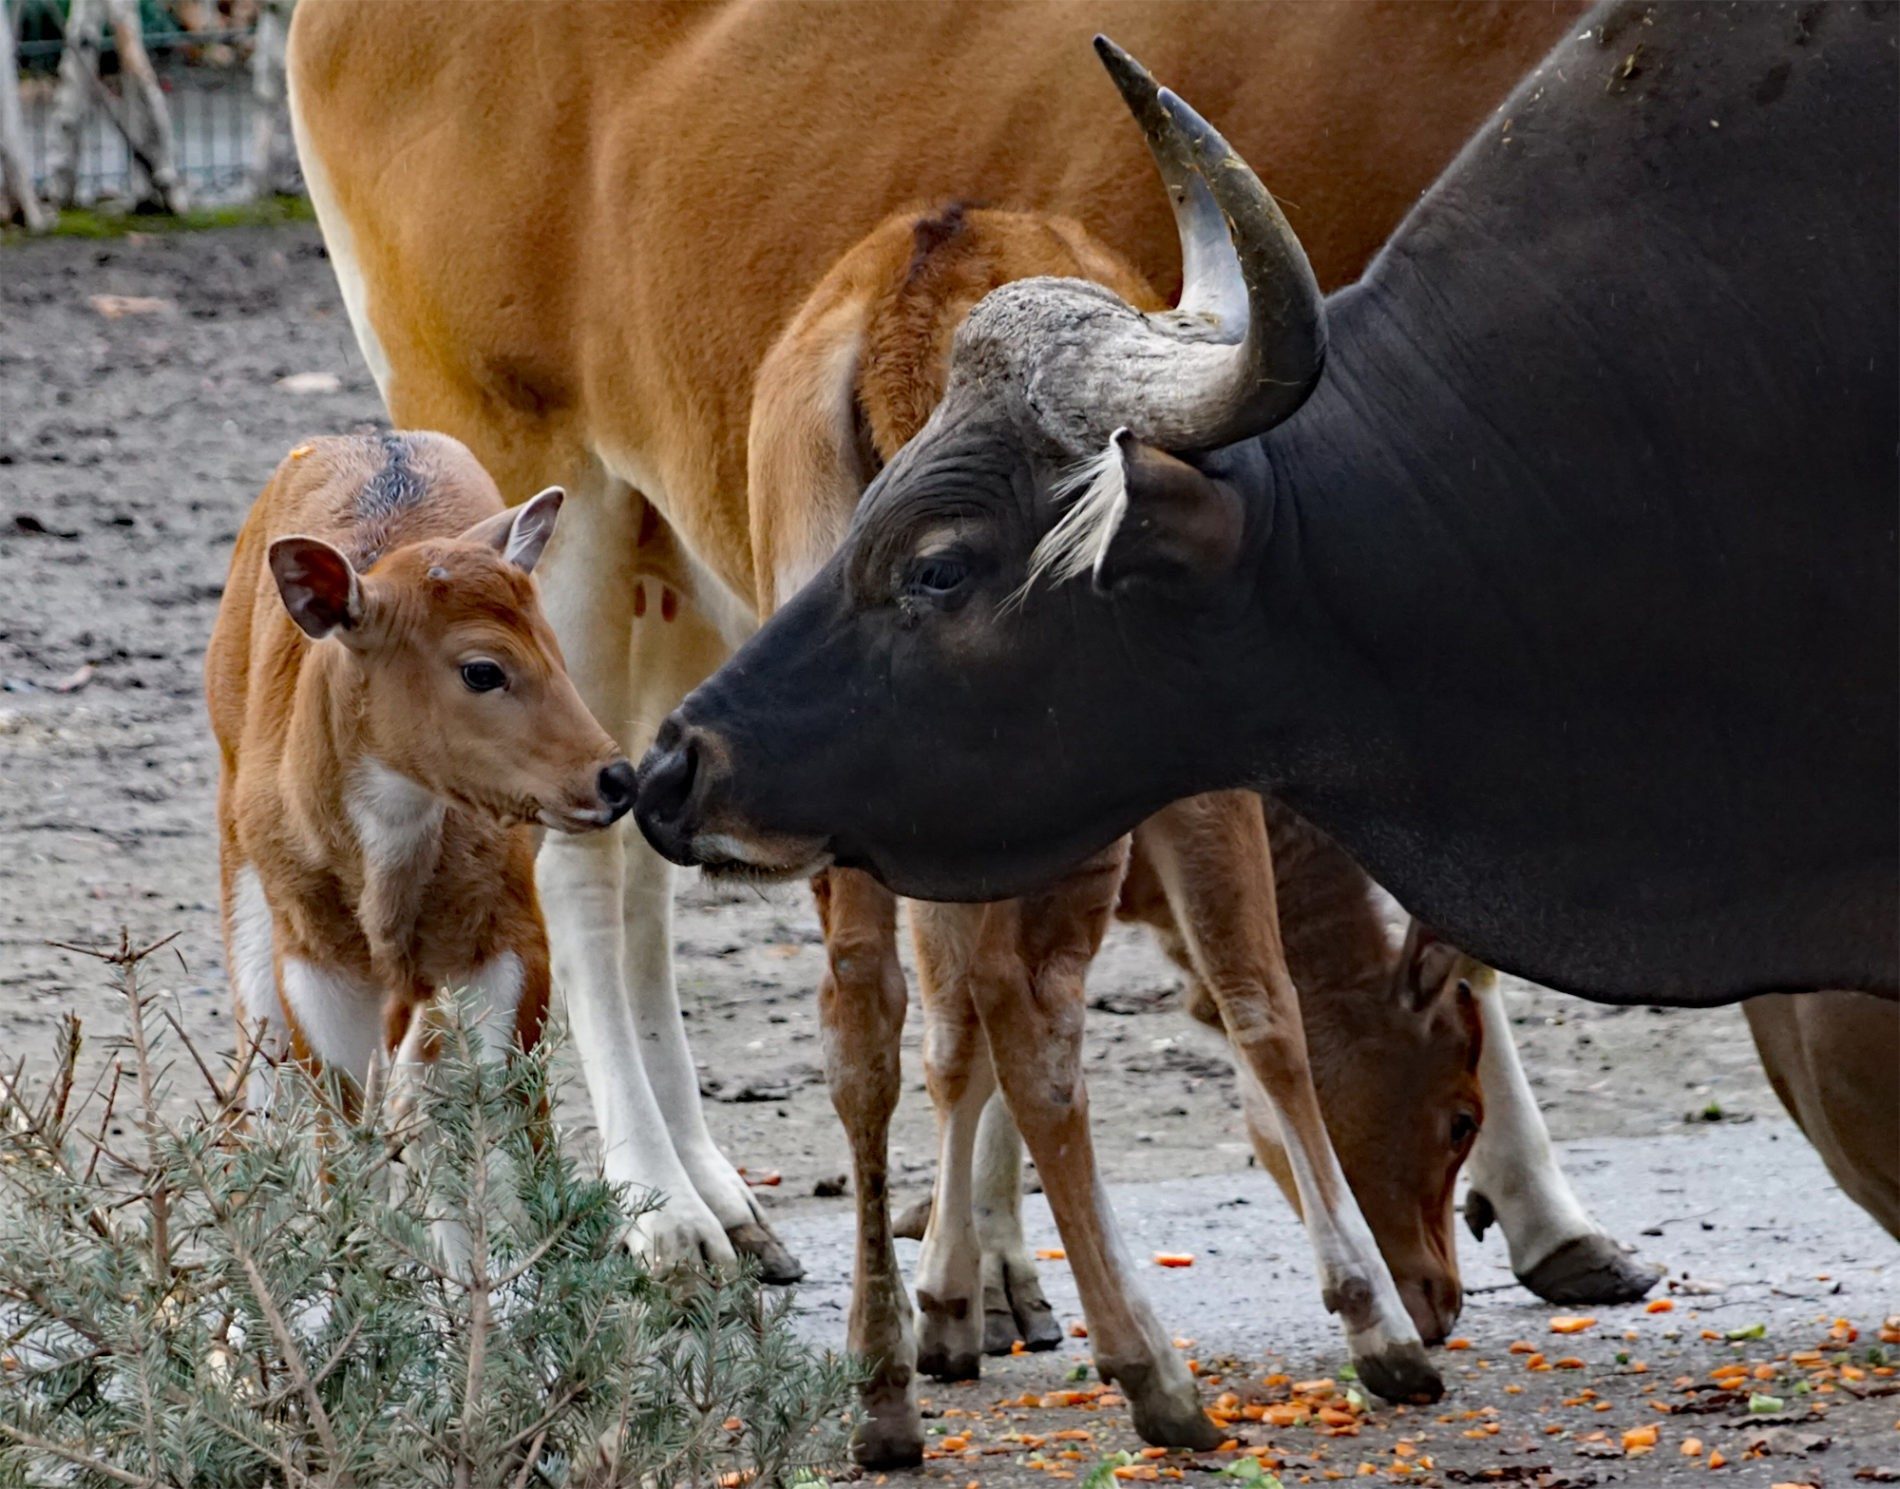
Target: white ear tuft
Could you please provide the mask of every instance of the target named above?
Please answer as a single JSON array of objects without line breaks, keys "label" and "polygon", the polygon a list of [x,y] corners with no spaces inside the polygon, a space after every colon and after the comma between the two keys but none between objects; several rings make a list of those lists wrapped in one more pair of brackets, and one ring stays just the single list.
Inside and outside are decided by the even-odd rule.
[{"label": "white ear tuft", "polygon": [[1058,501],[1072,501],[1067,511],[1038,544],[1031,557],[1027,587],[1047,573],[1059,584],[1088,573],[1096,575],[1126,514],[1128,503],[1124,442],[1130,435],[1126,427],[1115,430],[1103,450],[1080,461],[1057,482],[1053,494]]}]

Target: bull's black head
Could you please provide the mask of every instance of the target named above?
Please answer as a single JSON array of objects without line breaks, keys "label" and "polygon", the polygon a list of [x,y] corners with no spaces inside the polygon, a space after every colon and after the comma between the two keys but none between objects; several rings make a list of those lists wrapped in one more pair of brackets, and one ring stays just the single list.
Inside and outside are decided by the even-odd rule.
[{"label": "bull's black head", "polygon": [[1220,742],[1234,649],[1255,622],[1254,561],[1272,529],[1262,481],[1233,479],[1256,453],[1220,450],[1287,417],[1312,389],[1324,357],[1323,309],[1309,265],[1271,197],[1215,131],[1109,43],[1097,46],[1145,132],[1176,210],[1185,286],[1176,310],[1144,316],[1102,286],[1061,279],[1018,280],[984,298],[958,333],[944,399],[867,492],[844,544],[825,568],[666,722],[643,768],[637,820],[656,848],[678,861],[781,877],[834,862],[867,868],[903,893],[934,899],[1003,897],[1046,880],[1174,798],[1226,784]]}]

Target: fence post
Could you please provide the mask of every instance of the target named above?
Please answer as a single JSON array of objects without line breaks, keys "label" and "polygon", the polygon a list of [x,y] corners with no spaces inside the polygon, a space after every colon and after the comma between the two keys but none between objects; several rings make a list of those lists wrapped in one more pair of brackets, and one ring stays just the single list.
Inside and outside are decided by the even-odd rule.
[{"label": "fence post", "polygon": [[260,0],[251,59],[253,107],[249,184],[254,199],[299,189],[298,165],[288,126],[286,99],[286,47],[289,18],[295,0]]},{"label": "fence post", "polygon": [[[147,188],[134,193],[139,205],[149,198],[175,214],[187,210],[186,193],[174,159],[170,117],[142,38],[137,0],[73,0],[67,20],[55,104],[56,139],[51,175],[54,200],[61,206],[76,205],[79,154],[84,121],[91,106],[99,108],[127,142],[137,168],[144,173]],[[125,96],[123,111],[115,107],[98,70],[100,33],[105,25],[111,26],[117,48]]]},{"label": "fence post", "polygon": [[24,122],[19,93],[19,76],[12,16],[5,0],[0,0],[0,223],[6,223],[16,211],[30,232],[44,232],[51,220],[36,194],[26,151]]}]

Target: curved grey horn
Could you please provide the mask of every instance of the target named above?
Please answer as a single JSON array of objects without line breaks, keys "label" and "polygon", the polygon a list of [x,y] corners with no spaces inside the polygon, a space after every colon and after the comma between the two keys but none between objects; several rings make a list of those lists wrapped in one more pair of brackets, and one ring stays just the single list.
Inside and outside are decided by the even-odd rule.
[{"label": "curved grey horn", "polygon": [[1106,36],[1095,37],[1095,48],[1142,130],[1172,203],[1183,257],[1183,293],[1175,311],[1142,317],[1143,334],[1155,344],[1138,347],[1117,335],[1100,352],[1133,376],[1089,380],[1089,396],[1108,395],[1116,406],[1114,418],[1153,443],[1176,450],[1212,449],[1258,434],[1294,413],[1316,384],[1324,362],[1326,341],[1323,300],[1305,254],[1271,194],[1217,131]]}]

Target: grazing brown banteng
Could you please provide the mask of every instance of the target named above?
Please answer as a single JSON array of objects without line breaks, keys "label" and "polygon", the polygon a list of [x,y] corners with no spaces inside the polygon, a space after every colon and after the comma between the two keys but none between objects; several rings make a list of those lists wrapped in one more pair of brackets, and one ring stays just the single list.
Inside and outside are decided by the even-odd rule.
[{"label": "grazing brown banteng", "polygon": [[[605,828],[629,807],[634,772],[574,691],[530,576],[561,510],[556,488],[512,510],[465,447],[443,435],[399,433],[316,440],[290,452],[241,528],[206,662],[207,700],[220,754],[220,872],[227,959],[241,1048],[342,1070],[361,1086],[394,1057],[407,1067],[432,1058],[423,1009],[441,989],[469,989],[483,1009],[485,1039],[499,1049],[534,1044],[550,991],[546,940],[532,876],[537,826],[570,833]],[[268,1105],[269,1061],[256,1061],[246,1105]]]}]

